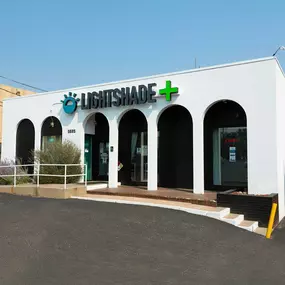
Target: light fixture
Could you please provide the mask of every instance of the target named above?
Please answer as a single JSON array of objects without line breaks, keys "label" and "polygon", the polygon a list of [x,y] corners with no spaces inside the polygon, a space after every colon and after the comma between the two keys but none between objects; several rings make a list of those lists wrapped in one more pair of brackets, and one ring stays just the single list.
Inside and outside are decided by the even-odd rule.
[{"label": "light fixture", "polygon": [[54,124],[53,119],[51,116],[51,120],[50,124],[51,128],[54,128]]},{"label": "light fixture", "polygon": [[280,46],[275,52],[272,56],[275,56],[279,50],[285,50],[285,46]]}]

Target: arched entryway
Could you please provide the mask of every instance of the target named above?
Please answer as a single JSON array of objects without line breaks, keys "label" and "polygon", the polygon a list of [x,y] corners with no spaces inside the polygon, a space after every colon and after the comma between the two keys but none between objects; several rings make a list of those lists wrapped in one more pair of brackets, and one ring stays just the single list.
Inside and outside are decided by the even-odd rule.
[{"label": "arched entryway", "polygon": [[119,162],[123,165],[119,172],[119,180],[122,184],[129,185],[146,185],[147,181],[147,167],[148,159],[147,161],[148,154],[147,145],[147,121],[144,115],[141,111],[133,109],[124,114],[119,123],[119,151],[118,158]]},{"label": "arched entryway", "polygon": [[204,167],[205,189],[222,190],[240,188],[247,188],[247,125],[246,114],[243,108],[236,102],[228,100],[222,100],[212,105],[208,110],[204,119]]},{"label": "arched entryway", "polygon": [[[16,142],[16,157],[17,163],[22,164],[32,164],[35,162],[34,161],[32,153],[34,151],[35,141],[35,131],[33,123],[28,119],[23,119],[19,124],[17,129]],[[32,167],[28,168],[28,172],[31,173],[33,172]]]},{"label": "arched entryway", "polygon": [[58,141],[62,141],[62,127],[60,122],[56,117],[52,116],[50,116],[44,120],[41,131],[41,148],[44,149],[46,148],[48,144]]},{"label": "arched entryway", "polygon": [[87,180],[92,181],[108,181],[109,151],[109,124],[107,118],[101,113],[95,113],[88,118],[84,127],[85,129],[85,154],[84,156],[85,160],[85,164],[87,164]]},{"label": "arched entryway", "polygon": [[162,187],[172,188],[193,189],[193,127],[191,114],[185,107],[174,105],[163,111],[158,121],[158,136],[159,134],[158,143],[159,147],[158,150],[158,184]]}]

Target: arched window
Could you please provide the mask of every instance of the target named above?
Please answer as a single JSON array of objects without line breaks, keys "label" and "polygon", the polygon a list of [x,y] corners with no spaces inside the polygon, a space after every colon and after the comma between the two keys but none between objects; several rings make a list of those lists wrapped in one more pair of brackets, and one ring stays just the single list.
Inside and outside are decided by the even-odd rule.
[{"label": "arched window", "polygon": [[62,141],[62,127],[60,121],[55,117],[51,116],[51,117],[46,118],[43,123],[41,131],[41,148],[44,149],[47,145],[56,141]]},{"label": "arched window", "polygon": [[205,189],[223,190],[235,188],[247,188],[247,125],[246,114],[243,108],[236,102],[229,100],[223,100],[215,103],[208,109],[204,119],[204,167]]},{"label": "arched window", "polygon": [[159,146],[158,151],[158,183],[160,187],[193,189],[193,133],[192,118],[190,113],[185,107],[174,105],[163,111],[158,120],[158,129],[159,135],[158,142]]},{"label": "arched window", "polygon": [[[16,158],[18,163],[23,164],[33,164],[34,160],[32,153],[34,151],[35,141],[35,131],[33,123],[28,119],[23,119],[19,124],[17,129],[16,142]],[[28,168],[29,173],[33,172],[32,168]]]},{"label": "arched window", "polygon": [[129,185],[146,185],[147,181],[147,172],[148,154],[147,147],[148,149],[147,130],[147,121],[144,115],[141,111],[135,109],[131,110],[124,114],[119,123],[119,151],[118,160],[123,166],[119,172],[119,180],[122,184]]}]

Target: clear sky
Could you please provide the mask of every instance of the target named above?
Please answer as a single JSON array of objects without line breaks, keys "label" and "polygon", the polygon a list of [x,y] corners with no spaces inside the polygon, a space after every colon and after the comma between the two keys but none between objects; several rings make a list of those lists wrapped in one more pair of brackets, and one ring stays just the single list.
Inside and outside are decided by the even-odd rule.
[{"label": "clear sky", "polygon": [[[194,68],[194,58],[197,57],[197,66],[206,66],[269,56],[281,45],[285,45],[285,0],[198,0],[194,1],[190,0],[0,0],[0,45],[0,74],[47,90],[53,90],[126,79]],[[278,53],[278,57],[285,70],[285,51]],[[11,83],[0,79],[0,83]]]}]

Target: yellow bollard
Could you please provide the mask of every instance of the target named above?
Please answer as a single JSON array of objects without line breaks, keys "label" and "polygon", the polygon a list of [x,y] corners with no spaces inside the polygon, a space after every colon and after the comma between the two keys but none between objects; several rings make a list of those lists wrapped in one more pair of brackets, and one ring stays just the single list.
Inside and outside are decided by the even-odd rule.
[{"label": "yellow bollard", "polygon": [[275,218],[277,206],[277,203],[273,203],[272,206],[270,217],[267,230],[266,234],[266,238],[269,239],[270,239],[272,232],[273,225]]}]

